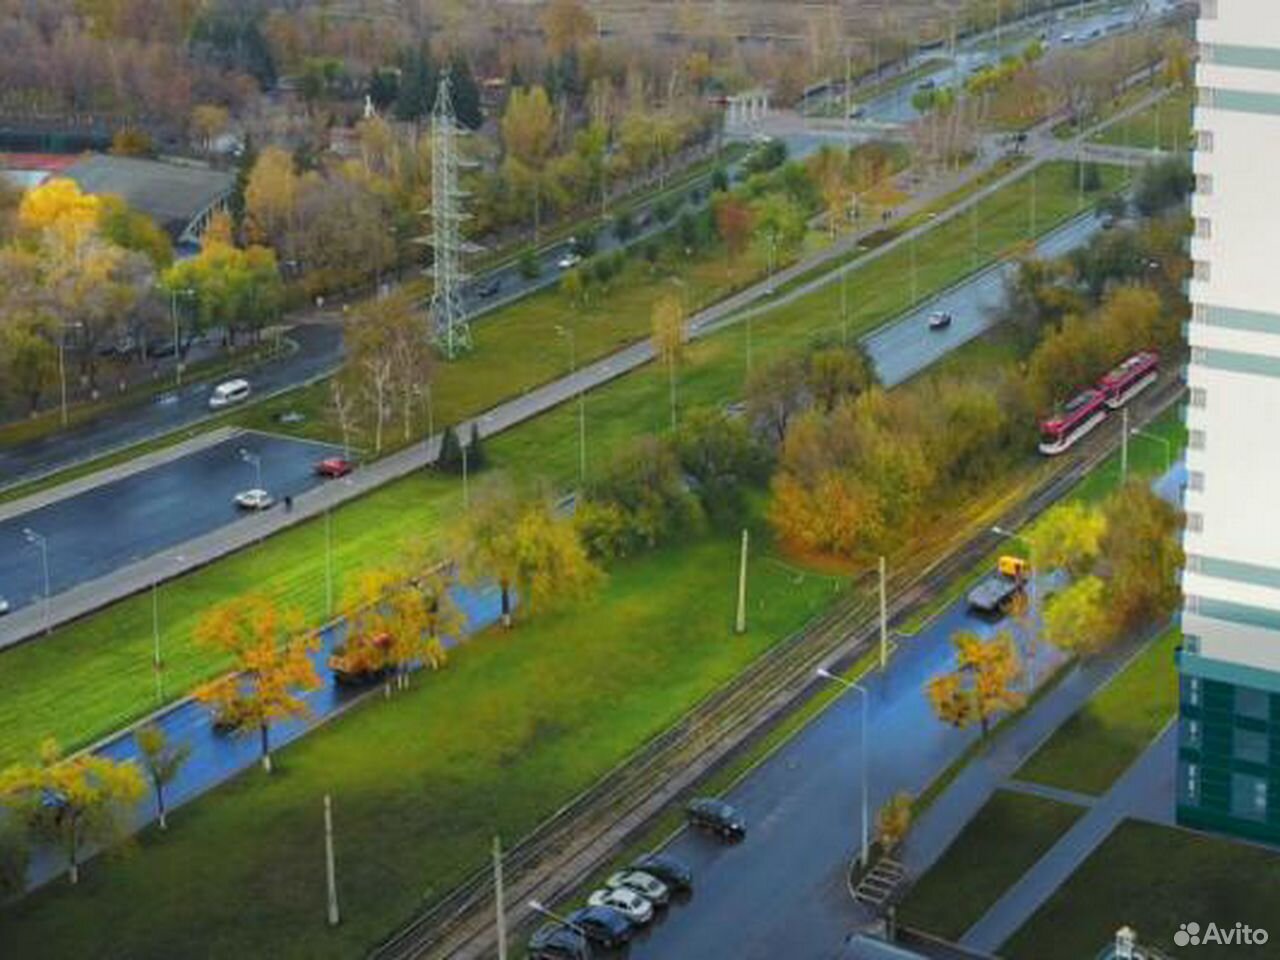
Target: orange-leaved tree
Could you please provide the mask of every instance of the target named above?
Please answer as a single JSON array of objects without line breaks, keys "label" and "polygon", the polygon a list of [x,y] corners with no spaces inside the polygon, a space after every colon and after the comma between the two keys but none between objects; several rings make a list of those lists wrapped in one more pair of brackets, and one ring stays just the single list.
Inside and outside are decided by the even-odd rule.
[{"label": "orange-leaved tree", "polygon": [[230,656],[237,671],[198,688],[197,697],[212,708],[219,724],[244,734],[259,732],[262,764],[265,772],[272,772],[269,731],[275,721],[305,714],[308,707],[299,692],[318,688],[322,683],[309,655],[317,646],[316,637],[303,633],[303,617],[300,610],[279,605],[264,595],[250,595],[221,604],[205,614],[195,629],[197,642]]},{"label": "orange-leaved tree", "polygon": [[1003,631],[987,641],[971,631],[959,631],[951,637],[957,652],[957,665],[954,671],[936,677],[927,684],[926,691],[940,720],[958,728],[964,728],[976,721],[980,724],[983,738],[989,733],[991,718],[1000,712],[1017,708],[1025,701],[1024,695],[1014,688],[1023,671],[1012,635]]}]

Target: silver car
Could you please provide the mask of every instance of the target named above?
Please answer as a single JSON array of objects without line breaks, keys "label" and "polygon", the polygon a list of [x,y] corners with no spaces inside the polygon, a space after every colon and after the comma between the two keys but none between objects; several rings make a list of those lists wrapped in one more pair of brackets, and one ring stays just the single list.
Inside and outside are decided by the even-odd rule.
[{"label": "silver car", "polygon": [[237,506],[245,510],[260,511],[270,508],[275,502],[274,498],[265,490],[256,488],[239,492],[234,499]]},{"label": "silver car", "polygon": [[627,888],[634,890],[656,905],[663,905],[667,903],[670,897],[668,887],[661,881],[649,873],[636,870],[624,870],[613,873],[605,882],[606,887],[612,890]]},{"label": "silver car", "polygon": [[597,907],[602,906],[611,907],[621,912],[634,924],[641,925],[651,921],[654,914],[653,904],[638,892],[625,886],[614,889],[598,889],[588,896],[588,905]]}]

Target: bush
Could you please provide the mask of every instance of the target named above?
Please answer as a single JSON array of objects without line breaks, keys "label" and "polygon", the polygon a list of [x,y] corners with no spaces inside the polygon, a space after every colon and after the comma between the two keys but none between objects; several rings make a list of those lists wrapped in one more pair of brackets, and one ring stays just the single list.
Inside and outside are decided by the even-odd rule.
[{"label": "bush", "polygon": [[676,455],[670,444],[651,436],[640,438],[616,456],[602,477],[588,488],[586,500],[594,505],[588,511],[583,537],[598,549],[608,549],[611,556],[623,556],[698,530],[703,526],[703,515],[699,502],[688,489]]},{"label": "bush", "polygon": [[461,475],[463,459],[461,444],[457,434],[452,426],[446,426],[442,436],[440,450],[435,463],[436,468],[445,473]]},{"label": "bush", "polygon": [[711,188],[713,192],[726,192],[729,188],[729,179],[727,174],[723,168],[718,167],[712,172],[710,180]]},{"label": "bush", "polygon": [[467,464],[469,472],[478,472],[487,468],[488,464],[487,455],[482,444],[477,424],[473,422],[471,427],[467,452]]},{"label": "bush", "polygon": [[573,251],[580,257],[585,258],[593,256],[598,248],[598,234],[594,227],[584,227],[574,238],[572,244]]},{"label": "bush", "polygon": [[654,215],[658,222],[664,224],[669,223],[675,215],[677,206],[675,202],[670,198],[663,197],[653,207]]},{"label": "bush", "polygon": [[1083,169],[1079,171],[1080,182],[1082,187],[1085,192],[1093,193],[1103,188],[1103,182],[1101,172],[1097,164],[1091,162],[1083,165]]},{"label": "bush", "polygon": [[524,279],[531,280],[537,278],[541,271],[541,263],[535,251],[531,248],[526,248],[521,254],[518,263],[518,269],[521,275]]},{"label": "bush", "polygon": [[1179,157],[1172,157],[1148,165],[1140,174],[1134,193],[1134,205],[1143,216],[1151,216],[1182,202],[1194,188],[1194,176],[1187,161]]},{"label": "bush", "polygon": [[628,241],[635,233],[635,224],[629,210],[622,210],[615,215],[613,225],[613,231],[618,240],[624,243]]}]

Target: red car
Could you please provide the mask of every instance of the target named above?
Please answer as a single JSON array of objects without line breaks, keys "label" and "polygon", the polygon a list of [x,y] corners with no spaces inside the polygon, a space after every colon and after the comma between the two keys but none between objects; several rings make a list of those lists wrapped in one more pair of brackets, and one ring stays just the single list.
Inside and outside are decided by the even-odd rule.
[{"label": "red car", "polygon": [[355,466],[352,461],[344,457],[335,456],[321,460],[315,466],[315,471],[318,475],[328,478],[339,478],[351,473]]}]

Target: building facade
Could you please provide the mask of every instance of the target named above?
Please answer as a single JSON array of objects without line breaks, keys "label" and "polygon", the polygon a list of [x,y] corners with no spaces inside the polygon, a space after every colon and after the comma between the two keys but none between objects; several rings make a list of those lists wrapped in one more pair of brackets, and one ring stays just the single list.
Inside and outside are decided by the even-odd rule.
[{"label": "building facade", "polygon": [[1280,179],[1270,167],[1280,160],[1280,17],[1274,0],[1201,0],[1195,127],[1191,300],[1186,511],[1183,640],[1179,658],[1180,692],[1177,811],[1180,823],[1265,840],[1280,841]]}]

